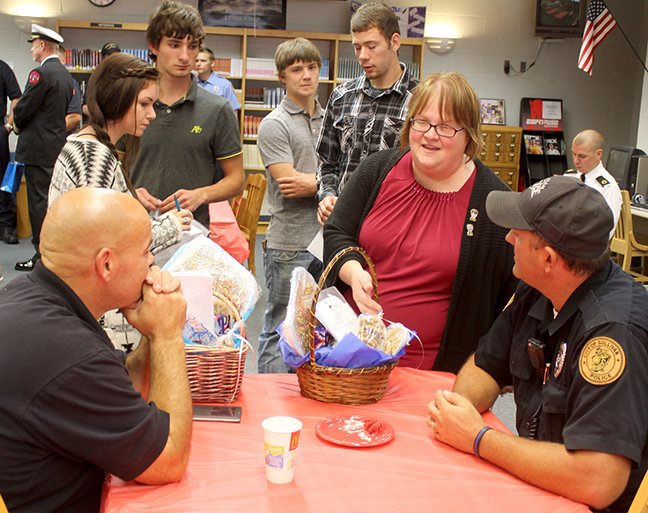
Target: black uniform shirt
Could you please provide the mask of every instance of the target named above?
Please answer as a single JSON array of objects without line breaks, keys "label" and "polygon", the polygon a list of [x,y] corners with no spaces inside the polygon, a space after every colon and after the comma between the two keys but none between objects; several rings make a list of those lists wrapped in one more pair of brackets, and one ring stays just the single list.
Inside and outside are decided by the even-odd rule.
[{"label": "black uniform shirt", "polygon": [[[488,334],[481,339],[475,357],[476,364],[490,374],[502,385],[514,385],[517,410],[517,429],[521,436],[564,444],[568,450],[589,450],[625,456],[635,462],[627,489],[613,505],[614,509],[628,507],[648,466],[647,438],[648,430],[648,292],[614,263],[608,262],[604,269],[587,280],[575,291],[555,318],[552,303],[538,291],[521,282],[518,287],[514,301],[496,321]],[[527,351],[528,342],[531,337],[545,344],[545,372],[537,372]]]},{"label": "black uniform shirt", "polygon": [[11,69],[4,61],[0,60],[0,118],[4,119],[7,113],[7,97],[11,100],[21,97],[21,91],[13,71]]}]

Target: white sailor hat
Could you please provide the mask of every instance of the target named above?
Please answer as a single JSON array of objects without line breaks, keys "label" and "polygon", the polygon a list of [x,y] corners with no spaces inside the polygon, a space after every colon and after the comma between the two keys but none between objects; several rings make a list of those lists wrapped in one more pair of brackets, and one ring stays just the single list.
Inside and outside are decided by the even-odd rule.
[{"label": "white sailor hat", "polygon": [[41,39],[47,41],[55,43],[63,43],[64,41],[63,37],[53,30],[40,26],[36,24],[32,24],[31,27],[32,28],[31,37],[27,42],[31,42],[37,39]]}]

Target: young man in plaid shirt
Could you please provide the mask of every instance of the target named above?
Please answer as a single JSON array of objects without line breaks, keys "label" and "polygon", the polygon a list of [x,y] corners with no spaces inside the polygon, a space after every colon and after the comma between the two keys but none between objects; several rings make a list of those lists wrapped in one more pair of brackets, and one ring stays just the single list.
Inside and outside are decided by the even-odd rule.
[{"label": "young man in plaid shirt", "polygon": [[398,146],[400,131],[406,116],[412,91],[419,81],[411,76],[397,58],[401,40],[398,19],[390,7],[378,2],[371,2],[360,7],[351,20],[352,43],[359,62],[365,72],[360,77],[346,82],[335,89],[329,99],[317,148],[320,160],[317,178],[319,199],[318,220],[322,225],[332,211],[338,195],[351,174],[364,158],[371,153]]}]

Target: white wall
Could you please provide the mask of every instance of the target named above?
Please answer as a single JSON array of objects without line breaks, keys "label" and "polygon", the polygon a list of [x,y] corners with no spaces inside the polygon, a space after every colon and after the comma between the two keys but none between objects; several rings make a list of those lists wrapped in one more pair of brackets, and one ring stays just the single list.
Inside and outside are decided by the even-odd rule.
[{"label": "white wall", "polygon": [[[562,43],[546,45],[542,50],[535,66],[522,76],[508,78],[503,72],[503,60],[510,60],[516,69],[523,59],[530,66],[538,50],[540,38],[534,36],[535,0],[386,0],[390,4],[400,6],[427,5],[427,25],[443,22],[451,24],[462,37],[450,53],[439,56],[425,49],[424,73],[439,71],[459,71],[465,75],[482,98],[505,98],[508,124],[519,125],[519,106],[521,97],[562,98],[564,107],[565,136],[568,141],[577,133],[586,128],[595,128],[605,136],[607,149],[612,144],[638,145],[648,151],[648,84],[643,91],[646,106],[641,114],[641,132],[638,136],[644,71],[617,27],[596,50],[592,78],[576,67],[580,44],[580,38],[565,39]],[[331,32],[349,32],[349,2],[326,0],[288,0],[286,29]],[[91,6],[87,0],[55,0],[60,6],[59,18],[105,21],[144,22],[158,0],[116,0],[113,5],[103,9]],[[0,14],[0,59],[13,62],[19,82],[23,87],[29,71],[34,67],[29,50],[28,36],[16,29],[9,15]],[[606,0],[610,9],[644,59],[646,55],[648,24],[647,0]],[[19,0],[0,0],[3,5]],[[186,0],[196,7],[199,0]],[[53,18],[48,26],[54,27]]]}]

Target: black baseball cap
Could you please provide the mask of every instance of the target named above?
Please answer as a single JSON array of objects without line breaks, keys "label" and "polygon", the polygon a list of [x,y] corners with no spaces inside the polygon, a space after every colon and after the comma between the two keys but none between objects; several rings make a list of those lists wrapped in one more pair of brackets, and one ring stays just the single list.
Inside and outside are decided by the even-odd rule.
[{"label": "black baseball cap", "polygon": [[575,258],[590,259],[599,257],[606,251],[609,241],[609,235],[614,226],[613,214],[604,197],[598,191],[573,177],[561,176],[553,176],[536,183],[521,193],[493,191],[487,197],[486,208],[489,218],[496,224],[505,228],[534,231],[555,248]]},{"label": "black baseball cap", "polygon": [[106,57],[116,52],[121,52],[121,50],[117,44],[113,42],[109,42],[105,44],[104,45],[101,50],[102,57]]}]

